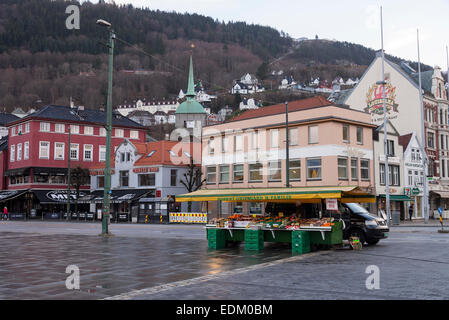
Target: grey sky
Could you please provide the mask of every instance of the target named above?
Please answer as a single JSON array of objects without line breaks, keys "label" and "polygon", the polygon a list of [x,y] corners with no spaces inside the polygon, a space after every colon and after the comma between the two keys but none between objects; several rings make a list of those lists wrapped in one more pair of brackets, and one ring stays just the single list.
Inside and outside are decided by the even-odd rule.
[{"label": "grey sky", "polygon": [[304,37],[313,38],[317,34],[320,38],[335,39],[341,41],[347,41],[359,44],[375,49],[380,49],[380,6],[383,5],[384,35],[384,46],[387,53],[407,59],[417,60],[416,29],[420,30],[421,61],[432,66],[438,65],[444,69],[448,69],[445,46],[449,44],[449,0],[342,0],[336,1],[326,0],[316,1],[294,0],[275,1],[270,0],[116,0],[117,4],[131,3],[136,7],[147,7],[155,10],[185,12],[202,14],[223,21],[243,21],[270,26],[287,33],[294,38]]}]

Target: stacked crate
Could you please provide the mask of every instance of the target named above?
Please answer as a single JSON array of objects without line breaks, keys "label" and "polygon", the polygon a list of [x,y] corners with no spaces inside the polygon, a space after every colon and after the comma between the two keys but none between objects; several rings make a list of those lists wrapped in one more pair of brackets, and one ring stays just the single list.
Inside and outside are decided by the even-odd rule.
[{"label": "stacked crate", "polygon": [[258,251],[263,249],[264,247],[264,234],[263,230],[256,230],[247,229],[245,232],[244,236],[245,250],[250,251]]},{"label": "stacked crate", "polygon": [[295,230],[291,232],[292,240],[291,238],[292,248],[292,253],[296,253],[300,254],[309,253],[310,251],[310,236],[308,231]]},{"label": "stacked crate", "polygon": [[222,229],[207,229],[208,248],[211,249],[222,249],[226,247],[226,237],[225,233],[226,231]]}]

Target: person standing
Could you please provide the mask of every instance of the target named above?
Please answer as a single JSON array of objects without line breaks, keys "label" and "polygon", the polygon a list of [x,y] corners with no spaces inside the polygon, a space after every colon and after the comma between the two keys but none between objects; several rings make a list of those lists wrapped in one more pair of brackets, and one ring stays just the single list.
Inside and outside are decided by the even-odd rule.
[{"label": "person standing", "polygon": [[414,212],[414,207],[413,202],[409,207],[409,217],[410,221],[412,221],[412,217]]},{"label": "person standing", "polygon": [[8,219],[8,211],[6,206],[4,206],[4,211],[3,209],[4,213],[3,211],[3,216],[2,220],[6,219],[7,221]]}]

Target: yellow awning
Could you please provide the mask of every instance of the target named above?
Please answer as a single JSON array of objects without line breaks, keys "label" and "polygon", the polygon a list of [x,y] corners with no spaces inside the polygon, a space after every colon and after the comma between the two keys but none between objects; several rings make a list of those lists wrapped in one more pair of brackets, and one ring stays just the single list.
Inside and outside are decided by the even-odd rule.
[{"label": "yellow awning", "polygon": [[265,188],[243,189],[205,189],[186,194],[176,196],[176,202],[199,201],[213,201],[236,202],[294,202],[298,201],[305,202],[318,202],[322,199],[340,199],[344,202],[375,202],[375,197],[363,192],[356,186],[336,186],[334,187],[303,187],[281,188]]}]

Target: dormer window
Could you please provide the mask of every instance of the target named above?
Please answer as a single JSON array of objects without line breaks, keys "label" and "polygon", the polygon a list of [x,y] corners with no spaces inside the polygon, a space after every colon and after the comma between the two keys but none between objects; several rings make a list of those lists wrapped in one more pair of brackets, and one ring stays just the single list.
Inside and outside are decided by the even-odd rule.
[{"label": "dormer window", "polygon": [[154,150],[150,152],[146,157],[148,158],[152,156],[156,151]]},{"label": "dormer window", "polygon": [[177,157],[177,155],[171,150],[168,151],[172,157]]},{"label": "dormer window", "polygon": [[184,152],[184,156],[185,154],[188,158],[192,158],[191,157],[190,153],[184,151],[183,154]]}]

